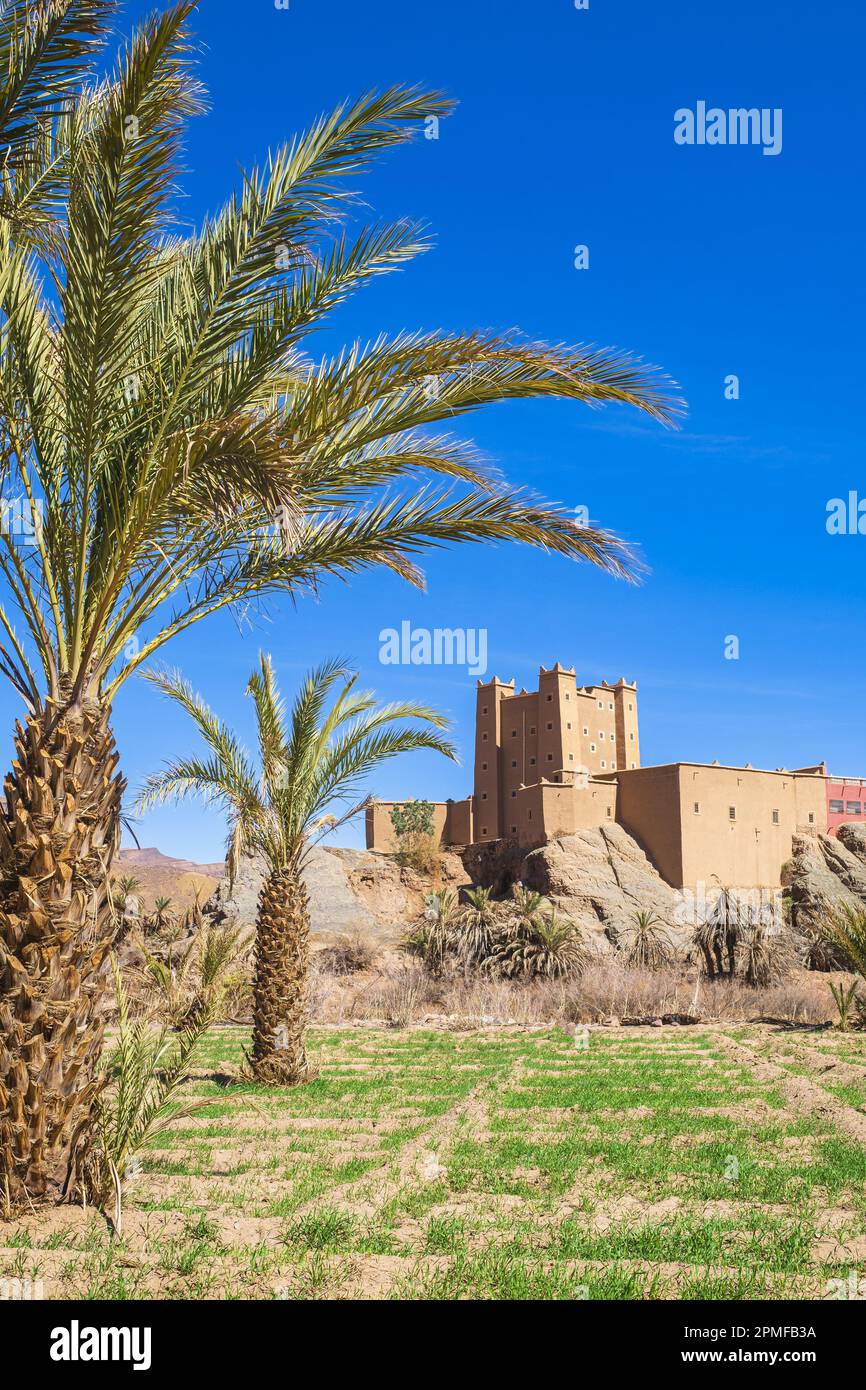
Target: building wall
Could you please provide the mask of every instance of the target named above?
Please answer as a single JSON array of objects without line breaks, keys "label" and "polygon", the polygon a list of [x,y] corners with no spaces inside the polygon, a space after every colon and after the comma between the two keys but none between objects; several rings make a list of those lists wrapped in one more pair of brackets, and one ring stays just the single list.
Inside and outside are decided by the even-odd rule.
[{"label": "building wall", "polygon": [[848,823],[863,823],[866,819],[866,779],[835,779],[828,777],[826,781],[826,809],[828,832],[834,836],[840,825]]},{"label": "building wall", "polygon": [[[683,870],[686,885],[716,879],[724,886],[750,888],[779,887],[781,867],[791,856],[793,835],[801,829],[800,817],[807,797],[808,784],[798,796],[798,777],[791,773],[748,769],[683,765],[680,769],[682,810]],[[822,779],[815,778],[812,782],[818,790]]]},{"label": "building wall", "polygon": [[506,837],[516,839],[521,845],[533,846],[581,830],[614,823],[616,818],[616,782],[591,779],[575,783],[566,775],[567,780],[543,782],[519,789],[515,798],[510,800],[511,814],[505,825]]},{"label": "building wall", "polygon": [[[432,802],[434,831],[440,843],[459,845],[472,843],[472,798],[460,801]],[[393,807],[402,803],[375,801],[367,806],[365,816],[365,837],[367,849],[373,849],[385,852],[393,852],[399,847],[391,816]]]},{"label": "building wall", "polygon": [[641,844],[655,864],[663,878],[675,888],[684,885],[683,851],[681,835],[681,802],[678,769],[676,765],[622,770],[616,774],[618,789],[618,820]]},{"label": "building wall", "polygon": [[677,764],[619,772],[619,816],[622,824],[642,842],[664,878],[675,887],[695,887],[700,883],[742,888],[780,887],[782,866],[791,856],[793,834],[815,832],[825,829],[824,778],[818,775],[694,764]]},{"label": "building wall", "polygon": [[499,837],[501,820],[501,714],[504,703],[514,695],[514,682],[505,683],[496,678],[486,683],[479,682],[477,687],[474,791],[475,835],[477,840],[491,840]]}]

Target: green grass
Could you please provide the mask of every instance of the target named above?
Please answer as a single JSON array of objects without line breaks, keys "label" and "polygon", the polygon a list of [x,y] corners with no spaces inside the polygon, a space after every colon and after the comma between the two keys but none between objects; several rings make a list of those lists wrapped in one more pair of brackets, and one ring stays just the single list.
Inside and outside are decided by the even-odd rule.
[{"label": "green grass", "polygon": [[[321,1075],[311,1085],[287,1093],[235,1081],[248,1038],[242,1029],[220,1029],[207,1036],[189,1092],[212,1103],[153,1141],[142,1156],[142,1173],[128,1188],[123,1235],[115,1239],[98,1216],[67,1208],[62,1225],[28,1217],[0,1231],[0,1276],[43,1278],[49,1297],[331,1299],[363,1296],[418,1300],[733,1298],[822,1297],[828,1278],[844,1276],[850,1263],[845,1244],[866,1232],[866,1148],[837,1131],[827,1113],[787,1109],[783,1087],[761,1082],[729,1054],[714,1031],[594,1032],[585,1051],[566,1033],[313,1030],[309,1042]],[[786,1069],[817,1078],[808,1056],[866,1063],[858,1040],[802,1031],[782,1038]],[[827,1094],[852,1107],[864,1104],[866,1083],[833,1081],[832,1069],[819,1081]],[[779,1038],[754,1027],[730,1030],[729,1036],[779,1061]],[[825,1216],[836,1208],[829,1246]]]}]

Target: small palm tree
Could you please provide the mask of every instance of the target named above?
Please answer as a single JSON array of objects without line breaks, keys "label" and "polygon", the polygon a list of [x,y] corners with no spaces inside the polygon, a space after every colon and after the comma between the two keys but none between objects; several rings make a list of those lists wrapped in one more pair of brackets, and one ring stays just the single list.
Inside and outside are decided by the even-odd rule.
[{"label": "small palm tree", "polygon": [[482,966],[490,956],[494,948],[496,937],[495,920],[490,888],[479,887],[465,892],[468,905],[461,916],[456,936],[458,953],[462,959],[467,973],[471,968]]},{"label": "small palm tree", "polygon": [[[446,719],[427,707],[406,703],[378,705],[373,695],[355,690],[356,680],[337,662],[328,662],[306,677],[289,716],[276,684],[270,659],[263,654],[247,688],[255,704],[260,764],[257,770],[233,733],[207,707],[178,673],[154,672],[148,678],[192,717],[209,750],[209,757],[177,760],[147,780],[137,803],[140,810],[168,800],[197,794],[227,809],[230,821],[228,868],[233,877],[243,853],[261,854],[268,870],[260,892],[256,931],[251,1072],[258,1081],[271,1085],[295,1085],[312,1077],[305,1050],[310,920],[303,870],[311,844],[358,813],[366,802],[354,800],[359,779],[387,758],[416,749],[432,749],[454,759],[455,749],[435,729],[445,727]],[[337,817],[330,808],[348,800],[351,804]],[[329,698],[340,680],[343,684],[327,709]],[[430,727],[407,727],[407,721],[418,721]]]},{"label": "small palm tree", "polygon": [[401,944],[402,950],[423,960],[425,966],[434,975],[441,974],[449,951],[453,948],[455,926],[459,913],[457,897],[453,890],[433,891],[427,896],[422,920],[406,935]]},{"label": "small palm tree", "polygon": [[670,937],[661,920],[652,910],[640,910],[633,913],[632,924],[623,934],[623,944],[626,954],[627,964],[632,967],[653,970],[659,969],[671,963],[673,952]]},{"label": "small palm tree", "polygon": [[156,897],[155,896],[153,913],[151,919],[151,923],[155,930],[161,931],[165,925],[173,919],[172,904],[172,899],[167,896],[161,895]]},{"label": "small palm tree", "polygon": [[515,905],[517,916],[517,932],[531,932],[546,909],[550,907],[548,900],[541,894],[527,888],[522,883],[516,883],[512,889],[512,895]]},{"label": "small palm tree", "polygon": [[588,955],[581,930],[572,920],[559,915],[555,907],[551,907],[547,915],[536,915],[530,924],[497,946],[490,957],[490,967],[509,977],[522,976],[526,977],[571,978],[583,973],[588,960]]}]

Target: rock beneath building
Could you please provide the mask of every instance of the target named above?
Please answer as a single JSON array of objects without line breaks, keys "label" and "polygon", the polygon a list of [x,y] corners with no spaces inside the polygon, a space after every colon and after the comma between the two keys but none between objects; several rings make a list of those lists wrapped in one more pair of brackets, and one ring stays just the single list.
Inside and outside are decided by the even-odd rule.
[{"label": "rock beneath building", "polygon": [[866,862],[866,824],[842,824],[837,831],[837,839],[849,852],[857,856],[862,860]]},{"label": "rock beneath building", "polygon": [[504,859],[496,859],[492,846],[474,847],[489,850],[487,857],[473,862],[472,868],[483,875],[480,880],[500,893],[518,880],[546,897],[587,931],[615,934],[632,925],[636,911],[652,910],[675,939],[685,933],[676,916],[681,896],[663,880],[638,844],[621,826],[615,825],[589,829],[556,839],[519,858],[510,846],[503,849]]},{"label": "rock beneath building", "polygon": [[[793,858],[783,867],[783,882],[790,892],[792,924],[798,932],[809,935],[820,933],[828,918],[845,906],[854,909],[862,908],[866,899],[866,868],[858,854],[852,852],[841,839],[823,835],[793,837]],[[846,831],[855,827],[841,827]]]}]

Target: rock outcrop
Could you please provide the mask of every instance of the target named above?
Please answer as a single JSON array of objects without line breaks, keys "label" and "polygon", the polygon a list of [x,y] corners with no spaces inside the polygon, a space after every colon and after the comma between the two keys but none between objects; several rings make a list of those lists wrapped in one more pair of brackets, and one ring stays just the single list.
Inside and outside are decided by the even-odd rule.
[{"label": "rock outcrop", "polygon": [[552,841],[526,855],[520,877],[527,886],[548,896],[555,905],[587,930],[602,930],[613,935],[633,924],[634,914],[642,910],[652,911],[675,937],[682,932],[679,894],[664,881],[638,844],[621,826],[614,825],[585,830]]},{"label": "rock outcrop", "polygon": [[[340,934],[360,931],[386,943],[397,940],[423,911],[425,895],[435,886],[456,890],[471,883],[458,856],[448,853],[442,855],[435,883],[400,865],[392,857],[381,853],[315,846],[308,857],[304,878],[310,900],[312,933],[328,942]],[[253,926],[265,867],[258,859],[246,857],[232,885],[224,876],[206,907],[206,912],[217,920]]]},{"label": "rock outcrop", "polygon": [[[434,880],[399,865],[392,856],[379,852],[316,847],[310,855],[305,878],[310,898],[313,933],[323,945],[339,934],[360,931],[387,947],[398,940],[423,911],[425,896],[434,888],[462,889],[478,883],[491,888],[496,897],[506,896],[517,880],[548,897],[560,910],[598,938],[598,944],[632,924],[635,911],[651,910],[680,945],[691,935],[680,895],[663,880],[640,846],[621,826],[614,824],[561,837],[527,853],[509,841],[471,846],[460,854],[444,852]],[[814,935],[829,915],[843,905],[861,909],[866,903],[866,827],[842,826],[838,838],[823,835],[796,837],[783,876],[791,904],[791,925],[800,936]],[[223,878],[205,910],[219,920],[254,925],[263,865],[248,858],[232,886]]]},{"label": "rock outcrop", "polygon": [[837,839],[828,835],[808,836],[795,836],[793,843],[793,856],[783,870],[783,880],[790,893],[792,926],[804,935],[818,934],[829,917],[843,907],[862,909],[866,900],[866,839],[860,826],[841,826]]}]

